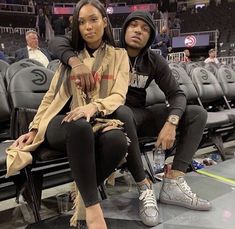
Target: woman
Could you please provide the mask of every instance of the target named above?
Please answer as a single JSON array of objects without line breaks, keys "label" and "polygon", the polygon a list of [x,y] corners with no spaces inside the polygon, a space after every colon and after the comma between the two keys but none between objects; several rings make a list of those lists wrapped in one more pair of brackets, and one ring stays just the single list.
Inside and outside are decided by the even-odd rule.
[{"label": "woman", "polygon": [[[96,83],[93,91],[85,94],[83,91],[76,88],[73,77],[70,77],[71,68],[61,65],[52,80],[50,87],[43,100],[33,121],[30,125],[30,130],[27,134],[20,136],[7,151],[8,155],[8,176],[20,168],[18,164],[10,160],[10,156],[15,154],[20,155],[31,155],[27,152],[33,151],[43,142],[47,144],[52,148],[57,150],[66,150],[68,155],[71,169],[74,179],[80,192],[86,208],[86,223],[89,229],[103,229],[107,228],[98,199],[97,186],[107,178],[114,170],[125,155],[127,151],[127,141],[124,133],[120,130],[121,122],[117,120],[100,120],[94,118],[97,114],[106,117],[114,112],[119,106],[124,104],[129,80],[129,70],[128,57],[125,50],[114,47],[114,43],[109,22],[103,5],[98,0],[81,0],[76,6],[73,18],[72,41],[73,48],[78,51],[78,58],[90,68],[92,72]],[[17,166],[16,170],[9,170]],[[93,133],[93,130],[102,129]],[[73,67],[79,69],[79,65]]]}]

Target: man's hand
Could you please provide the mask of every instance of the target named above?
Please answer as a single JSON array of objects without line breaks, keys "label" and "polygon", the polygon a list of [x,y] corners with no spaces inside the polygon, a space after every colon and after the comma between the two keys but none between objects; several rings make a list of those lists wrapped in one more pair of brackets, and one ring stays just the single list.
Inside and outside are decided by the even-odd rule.
[{"label": "man's hand", "polygon": [[15,141],[12,145],[13,147],[17,147],[21,149],[26,145],[28,145],[32,143],[37,133],[37,131],[35,130],[33,130],[29,132],[23,135],[22,135],[16,140]]},{"label": "man's hand", "polygon": [[95,81],[91,72],[89,68],[84,64],[76,57],[71,57],[69,60],[69,65],[70,65],[72,69],[71,74],[71,79],[75,80],[76,86],[83,90],[85,92],[89,92],[95,89]]},{"label": "man's hand", "polygon": [[75,109],[67,113],[66,117],[63,119],[62,123],[65,122],[71,122],[72,120],[75,121],[81,118],[87,118],[85,119],[89,122],[91,117],[98,111],[97,107],[93,104],[90,104],[83,106],[75,108]]},{"label": "man's hand", "polygon": [[161,146],[163,150],[170,149],[173,145],[175,140],[176,134],[176,126],[168,122],[166,122],[160,132],[157,138],[157,142],[155,144],[156,148],[157,147]]}]

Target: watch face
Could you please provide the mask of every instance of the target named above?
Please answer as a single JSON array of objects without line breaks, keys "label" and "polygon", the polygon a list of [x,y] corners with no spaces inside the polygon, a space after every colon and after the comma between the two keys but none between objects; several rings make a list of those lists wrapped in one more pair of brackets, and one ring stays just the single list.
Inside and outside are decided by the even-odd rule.
[{"label": "watch face", "polygon": [[179,119],[177,116],[170,116],[168,119],[169,122],[175,125],[178,125]]}]

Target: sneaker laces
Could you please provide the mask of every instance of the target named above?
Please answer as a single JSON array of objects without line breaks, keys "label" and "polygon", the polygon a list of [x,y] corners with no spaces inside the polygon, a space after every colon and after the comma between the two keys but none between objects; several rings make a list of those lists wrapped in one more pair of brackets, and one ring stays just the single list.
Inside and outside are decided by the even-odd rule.
[{"label": "sneaker laces", "polygon": [[183,182],[180,183],[182,184],[180,184],[183,190],[185,190],[185,192],[188,192],[186,193],[194,198],[196,197],[196,194],[192,192],[190,187],[188,185],[186,181],[182,178]]},{"label": "sneaker laces", "polygon": [[152,189],[147,189],[143,191],[141,191],[141,196],[140,194],[139,200],[143,201],[143,205],[145,208],[152,207],[157,207],[157,205],[155,197]]}]

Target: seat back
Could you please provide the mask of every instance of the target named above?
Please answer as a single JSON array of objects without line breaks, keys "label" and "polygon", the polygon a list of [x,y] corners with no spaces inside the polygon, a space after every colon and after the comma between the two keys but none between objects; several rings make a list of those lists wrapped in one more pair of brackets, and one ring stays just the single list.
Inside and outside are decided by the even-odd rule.
[{"label": "seat back", "polygon": [[222,88],[225,95],[228,100],[235,100],[235,72],[230,66],[226,65],[220,65],[222,66],[218,69],[217,78]]},{"label": "seat back", "polygon": [[7,94],[3,78],[0,72],[0,127],[1,125],[0,132],[0,141],[3,140],[8,139],[10,135],[9,132],[10,114],[10,110],[8,101],[7,96]]},{"label": "seat back", "polygon": [[146,100],[146,106],[149,106],[160,103],[165,103],[166,97],[165,99],[165,95],[159,87],[155,82],[156,81],[152,81],[146,91],[147,91]]},{"label": "seat back", "polygon": [[1,103],[0,108],[0,123],[10,120],[10,111],[8,102],[7,98],[7,94],[3,79],[3,78],[0,73],[0,105]]},{"label": "seat back", "polygon": [[20,71],[20,70],[30,67],[36,66],[35,64],[30,62],[19,61],[14,63],[9,66],[6,72],[5,79],[7,87],[8,87],[9,83],[14,75]]},{"label": "seat back", "polygon": [[221,87],[215,76],[209,71],[207,69],[200,67],[198,67],[193,70],[191,75],[192,79],[193,82],[197,90],[199,96],[203,104],[216,102],[220,100],[223,100],[223,97],[224,95]]},{"label": "seat back", "polygon": [[17,138],[21,134],[27,130],[29,124],[32,120],[39,106],[44,95],[47,91],[49,89],[50,83],[54,74],[52,71],[43,67],[36,66],[32,66],[21,70],[13,76],[9,84],[8,90],[11,108],[12,109],[11,126],[11,135],[13,139]]},{"label": "seat back", "polygon": [[2,77],[5,77],[7,69],[8,69],[9,65],[8,63],[2,60],[0,60],[0,75],[1,73]]},{"label": "seat back", "polygon": [[180,64],[174,63],[170,63],[169,66],[172,72],[172,74],[178,82],[180,86],[180,87],[184,92],[188,101],[186,102],[190,104],[197,103],[198,94],[194,85],[192,81],[185,70],[182,68]]},{"label": "seat back", "polygon": [[32,63],[37,66],[44,67],[44,65],[40,62],[34,59],[26,58],[22,59],[18,62],[31,63]]},{"label": "seat back", "polygon": [[200,64],[196,62],[188,62],[186,65],[186,71],[189,76],[191,76],[191,73],[194,68],[199,67],[200,67]]},{"label": "seat back", "polygon": [[59,59],[55,59],[55,60],[50,61],[47,67],[49,69],[53,71],[54,72],[58,69],[60,62],[60,60]]},{"label": "seat back", "polygon": [[204,66],[204,68],[211,72],[212,73],[216,76],[219,68],[220,66],[220,65],[213,62],[209,62],[211,63],[206,63]]}]

